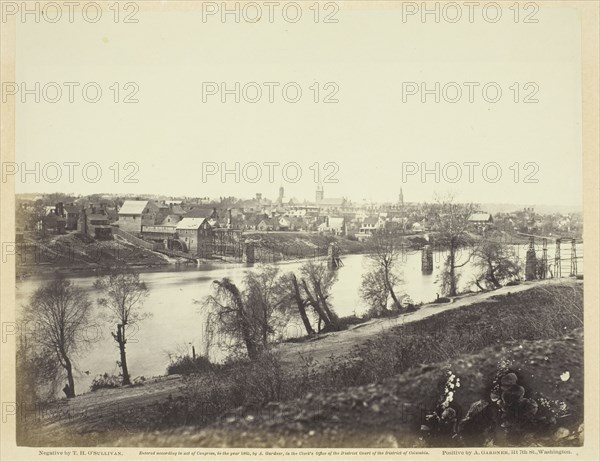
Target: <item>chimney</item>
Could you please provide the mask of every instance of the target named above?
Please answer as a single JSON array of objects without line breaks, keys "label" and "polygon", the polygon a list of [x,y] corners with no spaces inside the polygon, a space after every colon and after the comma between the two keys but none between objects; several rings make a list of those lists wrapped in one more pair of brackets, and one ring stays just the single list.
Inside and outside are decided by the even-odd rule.
[{"label": "chimney", "polygon": [[260,201],[261,199],[262,201],[262,193],[256,193],[256,200]]}]

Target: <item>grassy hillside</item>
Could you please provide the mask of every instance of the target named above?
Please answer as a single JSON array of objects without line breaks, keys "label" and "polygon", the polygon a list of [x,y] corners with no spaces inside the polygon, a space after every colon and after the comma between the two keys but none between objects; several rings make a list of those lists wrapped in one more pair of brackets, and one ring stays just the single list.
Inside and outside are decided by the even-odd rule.
[{"label": "grassy hillside", "polygon": [[[110,444],[132,446],[272,447],[421,447],[430,445],[420,428],[424,421],[423,417],[437,406],[450,372],[460,379],[461,385],[455,395],[456,402],[466,410],[470,404],[486,396],[486,380],[496,373],[500,364],[507,364],[523,378],[528,378],[527,395],[542,404],[539,413],[546,416],[556,414],[556,423],[545,426],[522,441],[520,445],[551,446],[580,446],[583,441],[583,416],[582,409],[583,371],[580,359],[583,349],[583,334],[578,330],[561,339],[512,342],[482,350],[476,354],[459,356],[451,360],[415,368],[377,383],[355,387],[347,387],[335,392],[321,392],[283,403],[274,403],[262,408],[240,408],[228,413],[212,426],[202,429],[190,427],[119,437]],[[435,446],[460,446],[460,442],[449,440],[435,442]],[[566,367],[571,374],[567,382],[561,379]]]},{"label": "grassy hillside", "polygon": [[[583,341],[582,337],[583,287],[581,281],[567,281],[563,283],[537,286],[522,292],[492,297],[487,301],[447,311],[422,320],[384,330],[346,352],[319,362],[309,357],[299,357],[295,368],[284,367],[276,354],[268,354],[254,364],[238,362],[189,377],[167,397],[154,401],[146,400],[143,406],[123,406],[121,411],[87,425],[85,419],[76,419],[73,425],[61,421],[61,430],[69,434],[64,445],[95,445],[99,444],[175,446],[385,446],[430,444],[423,440],[419,430],[425,412],[433,409],[439,404],[451,373],[460,379],[461,386],[455,390],[455,401],[463,416],[473,402],[489,395],[490,382],[495,374],[506,370],[516,373],[527,394],[539,404],[540,415],[555,418],[535,437],[549,445],[577,444],[583,404]],[[52,432],[36,431],[33,444],[43,444],[46,439],[56,440],[56,420]],[[126,427],[131,434],[124,438],[120,433]],[[562,436],[559,442],[554,437],[556,432]]]},{"label": "grassy hillside", "polygon": [[50,236],[38,240],[26,239],[24,243],[17,245],[16,265],[20,275],[25,275],[45,270],[79,270],[103,268],[109,268],[119,262],[134,266],[147,267],[164,265],[168,264],[168,260],[162,255],[131,244],[121,239],[97,241],[87,236],[77,233],[71,233],[66,235]]}]

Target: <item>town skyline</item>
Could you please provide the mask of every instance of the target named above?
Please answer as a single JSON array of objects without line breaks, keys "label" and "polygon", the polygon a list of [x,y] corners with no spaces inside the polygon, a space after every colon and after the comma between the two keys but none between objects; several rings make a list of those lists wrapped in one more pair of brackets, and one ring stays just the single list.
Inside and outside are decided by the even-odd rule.
[{"label": "town skyline", "polygon": [[[273,194],[269,194],[264,191],[257,191],[252,195],[247,196],[235,195],[206,196],[201,194],[192,195],[180,194],[160,194],[147,192],[116,192],[98,191],[87,194],[83,194],[72,191],[60,191],[56,190],[23,192],[16,192],[16,197],[32,199],[38,196],[45,196],[55,194],[62,194],[80,198],[97,195],[118,198],[152,198],[158,200],[199,199],[204,199],[209,203],[216,203],[231,198],[242,201],[256,198],[256,194],[261,194],[263,198],[276,203],[278,196],[278,188],[273,188]],[[526,207],[535,207],[546,213],[575,213],[583,211],[583,203],[539,203],[528,201],[519,202],[477,201],[469,200],[464,195],[456,194],[456,199],[460,202],[477,204],[483,206],[490,207],[490,213],[510,211]],[[429,198],[424,200],[412,200],[410,194],[405,193],[406,189],[402,188],[404,195],[404,204],[420,204],[433,202],[436,193],[441,196],[455,194],[451,190],[432,192]],[[356,200],[344,195],[335,196],[348,200],[352,204],[358,206],[365,204],[395,204],[399,202],[397,192],[395,199],[391,196],[389,200]],[[298,200],[297,204],[315,203],[315,190],[311,196],[296,197],[285,197],[289,199]],[[326,198],[331,198],[327,194]]]}]

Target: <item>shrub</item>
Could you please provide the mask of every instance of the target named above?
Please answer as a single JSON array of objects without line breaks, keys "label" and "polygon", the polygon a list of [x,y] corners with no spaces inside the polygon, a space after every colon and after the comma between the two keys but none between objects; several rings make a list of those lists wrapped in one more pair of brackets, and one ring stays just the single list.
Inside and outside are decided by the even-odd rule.
[{"label": "shrub", "polygon": [[177,374],[186,375],[197,373],[203,373],[209,371],[213,366],[209,359],[203,356],[198,356],[194,358],[188,355],[184,355],[171,359],[171,363],[167,367],[167,375]]},{"label": "shrub", "polygon": [[117,388],[121,386],[122,382],[122,374],[117,375],[105,373],[95,377],[92,382],[90,386],[90,391],[95,391],[99,389],[106,389]]},{"label": "shrub", "polygon": [[283,369],[278,356],[270,351],[266,351],[256,360],[230,368],[230,379],[232,384],[231,393],[231,400],[238,406],[242,405],[246,406],[263,405],[271,401],[278,401],[285,398],[284,394],[288,387],[286,382]]},{"label": "shrub", "polygon": [[344,330],[351,326],[359,324],[366,321],[367,319],[353,315],[343,317],[339,318],[338,325],[339,323],[340,330]]},{"label": "shrub", "polygon": [[140,377],[135,377],[132,381],[132,385],[135,386],[140,386],[145,384],[146,380],[147,379],[143,376],[138,376]]},{"label": "shrub", "polygon": [[405,306],[405,311],[408,312],[414,312],[418,310],[419,308],[420,307],[412,303],[410,303]]}]

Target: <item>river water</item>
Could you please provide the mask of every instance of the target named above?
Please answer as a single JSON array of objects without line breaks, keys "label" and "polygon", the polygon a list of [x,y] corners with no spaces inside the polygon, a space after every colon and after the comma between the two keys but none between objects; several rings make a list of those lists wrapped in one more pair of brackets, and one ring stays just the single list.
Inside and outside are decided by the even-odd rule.
[{"label": "river water", "polygon": [[[142,376],[148,377],[165,374],[170,354],[189,353],[193,344],[198,354],[202,353],[204,315],[198,302],[210,293],[212,281],[227,277],[240,284],[245,271],[252,271],[256,268],[243,264],[210,263],[205,265],[143,273],[142,278],[148,286],[150,293],[144,304],[144,309],[152,313],[152,317],[133,327],[128,335],[127,354],[131,377]],[[116,327],[102,320],[95,320],[83,333],[91,342],[87,349],[78,353],[76,359],[76,385],[78,393],[87,391],[93,377],[104,372],[118,373],[119,369],[116,362],[119,356],[117,345],[109,333]],[[342,257],[343,265],[338,271],[338,279],[332,290],[331,304],[339,316],[361,315],[367,308],[358,294],[362,275],[369,268],[370,262],[366,255],[347,255]],[[426,276],[421,273],[421,253],[416,251],[403,254],[398,266],[402,281],[397,293],[407,295],[416,303],[433,301],[439,291],[438,277],[444,256],[441,252],[434,252],[434,272]],[[17,308],[25,304],[31,295],[43,282],[43,278],[32,277],[17,283]],[[101,294],[93,288],[95,276],[70,276],[73,282],[85,290],[94,304]],[[468,263],[461,269],[460,290],[469,289],[473,276],[473,265]],[[303,261],[296,261],[277,263],[282,272],[297,272]],[[300,323],[289,325],[285,337],[303,336],[304,332]],[[568,276],[570,267],[568,261],[563,261],[562,276]],[[554,262],[554,246],[548,245],[548,261]],[[518,246],[517,251],[520,258],[524,259],[527,246]],[[570,257],[570,246],[563,246],[563,259]],[[583,247],[578,245],[577,254],[583,256]],[[583,269],[583,261],[579,260],[579,274]],[[537,258],[541,258],[541,249],[537,249]]]}]

